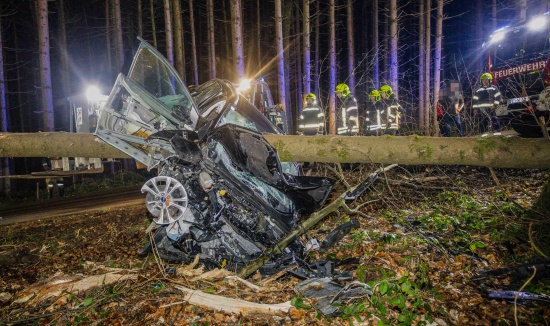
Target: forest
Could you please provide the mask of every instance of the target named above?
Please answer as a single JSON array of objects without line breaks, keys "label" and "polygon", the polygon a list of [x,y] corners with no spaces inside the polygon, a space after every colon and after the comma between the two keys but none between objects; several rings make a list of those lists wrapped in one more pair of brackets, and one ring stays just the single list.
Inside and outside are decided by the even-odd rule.
[{"label": "forest", "polygon": [[[315,324],[402,325],[546,325],[550,320],[550,221],[550,144],[548,140],[550,86],[548,1],[542,0],[267,0],[89,0],[11,0],[0,3],[0,161],[0,324],[232,325]],[[374,92],[388,86],[399,108],[399,131],[365,138],[361,130],[350,137],[339,132],[342,116],[341,83],[356,100],[359,131],[365,127]],[[134,191],[139,184],[146,205],[108,206],[56,215],[56,206]],[[243,81],[266,82],[285,127],[263,124],[261,108],[238,88]],[[490,109],[500,115],[500,127],[484,130],[480,122],[478,93],[487,74],[503,99]],[[462,120],[462,128],[443,129],[439,104],[455,80],[460,87],[463,106],[456,113]],[[55,173],[53,157],[97,157],[100,175]],[[93,86],[105,102],[89,108],[102,112],[81,134],[76,100],[81,98]],[[303,136],[301,126],[310,92],[323,113],[319,136]],[[148,88],[147,69],[155,70],[154,83],[166,76],[177,93],[164,98],[160,87],[145,97],[139,87]],[[232,112],[247,113],[253,124],[223,126]],[[31,217],[41,204],[50,215]]]}]

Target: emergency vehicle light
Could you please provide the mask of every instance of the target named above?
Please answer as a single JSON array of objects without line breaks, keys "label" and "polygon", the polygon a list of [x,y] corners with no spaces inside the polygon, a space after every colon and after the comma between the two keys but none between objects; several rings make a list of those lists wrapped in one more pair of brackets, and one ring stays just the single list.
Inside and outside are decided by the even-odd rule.
[{"label": "emergency vehicle light", "polygon": [[499,31],[501,32],[497,32],[491,35],[491,41],[494,42],[498,42],[504,39],[505,33],[504,31]]},{"label": "emergency vehicle light", "polygon": [[537,30],[541,30],[545,28],[547,23],[546,17],[544,16],[539,16],[539,17],[532,19],[528,24],[529,29],[532,30],[536,31]]}]

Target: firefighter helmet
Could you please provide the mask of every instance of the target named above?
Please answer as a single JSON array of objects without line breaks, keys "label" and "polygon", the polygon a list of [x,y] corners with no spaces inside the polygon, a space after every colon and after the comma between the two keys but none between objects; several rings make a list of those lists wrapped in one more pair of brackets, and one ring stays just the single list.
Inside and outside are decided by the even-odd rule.
[{"label": "firefighter helmet", "polygon": [[350,94],[350,90],[348,85],[344,83],[343,83],[336,85],[335,93],[342,93],[342,94],[344,97],[349,95]]},{"label": "firefighter helmet", "polygon": [[493,74],[487,73],[483,73],[480,77],[480,82],[484,79],[488,79],[491,84],[493,78],[492,75]]},{"label": "firefighter helmet", "polygon": [[388,98],[393,92],[392,88],[388,85],[382,85],[380,89],[380,93],[385,93],[385,94]]},{"label": "firefighter helmet", "polygon": [[374,97],[374,102],[376,102],[380,100],[380,92],[377,90],[372,90],[369,94],[370,97]]},{"label": "firefighter helmet", "polygon": [[310,93],[306,95],[305,98],[306,100],[311,99],[313,99],[314,103],[316,101],[316,97],[315,94],[311,93]]}]

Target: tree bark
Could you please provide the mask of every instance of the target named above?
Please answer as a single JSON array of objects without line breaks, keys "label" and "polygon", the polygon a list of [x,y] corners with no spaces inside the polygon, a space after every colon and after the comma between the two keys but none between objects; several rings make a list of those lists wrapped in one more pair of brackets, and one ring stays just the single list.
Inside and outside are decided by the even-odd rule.
[{"label": "tree bark", "polygon": [[244,79],[245,75],[244,66],[243,41],[242,27],[241,4],[241,0],[231,0],[231,14],[233,30],[233,54],[235,69],[236,76],[238,80]]},{"label": "tree bark", "polygon": [[196,35],[195,30],[194,16],[193,5],[193,0],[189,0],[190,23],[191,35],[192,51],[191,49],[192,55],[193,74],[194,78],[194,84],[197,85],[199,84],[198,63],[197,56]]},{"label": "tree bark", "polygon": [[398,76],[398,54],[397,50],[398,42],[398,34],[397,7],[397,0],[390,0],[389,6],[390,24],[390,84],[393,90],[395,97],[398,98],[399,91]]},{"label": "tree bark", "polygon": [[520,21],[525,21],[526,19],[527,1],[528,0],[517,0],[518,2],[517,7],[518,5],[518,17]]},{"label": "tree bark", "polygon": [[311,91],[311,38],[310,9],[310,0],[303,0],[303,50],[304,54],[303,69],[303,77],[304,93],[309,94]]},{"label": "tree bark", "polygon": [[[278,83],[279,103],[286,106],[285,68],[284,59],[283,35],[282,24],[283,19],[282,14],[281,0],[275,0],[275,16],[276,38],[277,54],[278,76]],[[287,117],[287,121],[288,121],[290,117]]]},{"label": "tree bark", "polygon": [[214,19],[214,9],[213,0],[207,0],[207,9],[208,25],[207,29],[208,33],[208,51],[209,73],[209,79],[216,79],[216,61],[215,42]]},{"label": "tree bark", "polygon": [[442,42],[443,35],[442,34],[443,16],[443,12],[444,0],[437,0],[437,6],[436,29],[435,41],[434,62],[434,76],[433,78],[434,82],[433,89],[434,97],[432,109],[432,116],[433,135],[438,135],[439,131],[437,117],[437,105],[439,97],[440,86],[441,80],[441,64]]},{"label": "tree bark", "polygon": [[48,17],[48,5],[47,0],[36,0],[38,16],[38,28],[39,50],[40,69],[41,91],[41,100],[43,116],[43,131],[55,131],[54,120],[54,115],[52,89],[50,58],[50,43]]},{"label": "tree bark", "polygon": [[[4,69],[4,60],[3,51],[4,45],[3,38],[2,17],[0,17],[0,131],[5,132],[9,132],[9,117],[7,104],[6,89],[7,89],[6,85]],[[2,158],[0,161],[0,175],[5,176],[10,175],[10,166],[8,158]],[[5,193],[10,193],[10,182],[9,178],[5,178],[0,184],[0,189],[3,189]]]},{"label": "tree bark", "polygon": [[379,42],[379,0],[373,0],[373,17],[372,21],[373,21],[372,29],[374,49],[373,66],[373,80],[375,89],[379,89],[380,85],[379,79],[380,77],[380,72],[379,55],[380,51]]},{"label": "tree bark", "polygon": [[165,29],[166,51],[166,57],[169,63],[172,65],[174,64],[173,40],[172,16],[172,12],[170,7],[170,0],[164,0],[164,9]]},{"label": "tree bark", "polygon": [[143,15],[142,0],[137,0],[137,4],[138,16],[137,21],[138,19],[138,34],[141,38],[143,35]]},{"label": "tree bark", "polygon": [[348,85],[352,93],[355,94],[355,79],[354,75],[355,63],[355,51],[354,32],[353,9],[353,0],[347,0],[347,36],[348,58]]},{"label": "tree bark", "polygon": [[158,48],[158,46],[156,34],[156,24],[155,15],[154,4],[154,0],[150,0],[150,9],[152,32],[153,42],[153,46],[156,48]]},{"label": "tree bark", "polygon": [[185,60],[184,39],[184,35],[182,17],[182,13],[180,0],[172,0],[172,8],[174,27],[174,41],[175,63],[175,68],[185,82],[186,78],[185,67]]},{"label": "tree bark", "polygon": [[419,87],[418,96],[419,100],[418,111],[419,130],[423,130],[425,123],[425,113],[424,109],[425,105],[425,97],[424,92],[425,84],[424,80],[425,64],[425,11],[425,0],[420,0],[419,3],[419,62],[418,83]]},{"label": "tree bark", "polygon": [[320,31],[320,1],[316,1],[316,10],[314,23],[315,27],[315,51],[314,58],[315,56],[314,73],[315,78],[314,81],[314,90],[315,94],[320,95],[319,89],[320,75]]},{"label": "tree bark", "polygon": [[124,62],[123,40],[122,31],[121,9],[120,8],[120,0],[114,0],[114,16],[115,38],[115,43],[116,61],[117,65],[116,67],[116,71],[120,71]]},{"label": "tree bark", "polygon": [[106,35],[105,33],[106,41],[106,47],[107,65],[107,69],[109,72],[113,71],[112,63],[112,59],[111,32],[111,24],[112,12],[111,8],[112,8],[110,1],[112,0],[106,0],[105,3],[105,12],[106,20],[105,25]]},{"label": "tree bark", "polygon": [[336,97],[334,91],[336,87],[336,54],[335,13],[335,0],[330,0],[329,7],[329,104],[329,133],[333,135],[336,134]]},{"label": "tree bark", "polygon": [[431,106],[430,95],[430,84],[431,50],[431,0],[426,0],[426,17],[425,32],[426,30],[425,39],[425,72],[424,81],[425,85],[424,90],[424,105],[425,105],[423,109],[425,114],[424,125],[424,135],[430,135],[430,110]]},{"label": "tree bark", "polygon": [[[528,168],[545,169],[550,168],[550,142],[544,139],[508,138],[504,137],[482,138],[458,138],[409,136],[397,137],[303,136],[275,135],[264,135],[265,139],[277,149],[281,161],[292,162],[362,163],[375,163],[411,165],[462,165],[483,166],[499,168]],[[0,157],[81,157],[128,158],[128,156],[98,139],[91,134],[69,133],[0,133]]]}]

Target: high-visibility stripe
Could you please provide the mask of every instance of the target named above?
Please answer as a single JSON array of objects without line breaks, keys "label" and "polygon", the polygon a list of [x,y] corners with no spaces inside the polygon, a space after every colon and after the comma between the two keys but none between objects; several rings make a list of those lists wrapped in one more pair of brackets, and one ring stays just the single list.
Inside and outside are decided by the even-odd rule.
[{"label": "high-visibility stripe", "polygon": [[357,110],[357,107],[355,106],[353,107],[346,108],[348,109],[345,111],[356,110]]},{"label": "high-visibility stripe", "polygon": [[324,117],[324,113],[320,113],[316,116],[319,117]]},{"label": "high-visibility stripe", "polygon": [[501,94],[502,93],[498,92],[493,96],[496,97],[497,97],[501,95]]},{"label": "high-visibility stripe", "polygon": [[300,119],[304,119],[304,116],[302,115],[300,115]]},{"label": "high-visibility stripe", "polygon": [[319,108],[304,108],[303,111],[319,111]]},{"label": "high-visibility stripe", "polygon": [[321,122],[320,124],[319,122],[319,127],[323,127],[324,125],[325,124]]},{"label": "high-visibility stripe", "polygon": [[307,124],[306,123],[305,128],[316,128],[320,125],[318,124]]},{"label": "high-visibility stripe", "polygon": [[493,103],[487,102],[489,103],[484,103],[474,104],[473,107],[474,108],[486,107],[490,107],[493,106]]},{"label": "high-visibility stripe", "polygon": [[474,101],[475,100],[478,100],[480,98],[477,96],[473,96]]},{"label": "high-visibility stripe", "polygon": [[501,102],[497,101],[492,102],[497,105],[499,105],[499,103]]},{"label": "high-visibility stripe", "polygon": [[304,125],[299,125],[299,128],[302,129],[304,128]]}]

